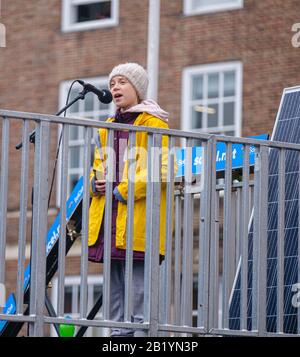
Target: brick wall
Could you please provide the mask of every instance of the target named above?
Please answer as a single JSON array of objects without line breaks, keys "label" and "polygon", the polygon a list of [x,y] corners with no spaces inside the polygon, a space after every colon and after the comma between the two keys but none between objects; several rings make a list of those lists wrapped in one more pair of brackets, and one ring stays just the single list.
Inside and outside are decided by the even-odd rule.
[{"label": "brick wall", "polygon": [[[242,136],[253,135],[272,131],[273,126],[283,88],[300,84],[300,75],[297,66],[300,49],[291,45],[292,25],[297,22],[300,4],[297,0],[265,0],[261,1],[245,0],[243,9],[191,16],[183,16],[183,0],[166,0],[161,2],[161,22],[159,78],[159,102],[171,115],[170,125],[174,128],[180,128],[182,88],[181,90],[182,71],[185,67],[194,65],[235,60],[240,60],[243,64],[243,89]],[[79,32],[61,33],[61,1],[55,0],[23,1],[19,0],[9,1],[2,0],[2,20],[7,30],[7,47],[0,49],[0,68],[5,69],[0,77],[0,108],[33,112],[54,113],[58,110],[58,87],[60,82],[69,79],[107,75],[113,66],[123,61],[137,61],[145,66],[147,62],[147,19],[148,1],[142,0],[120,1],[120,13],[119,26],[110,28]],[[21,135],[18,122],[13,122],[11,129],[11,162],[9,200],[9,209],[14,210],[19,205],[16,196],[19,177],[16,173],[20,164],[20,153],[15,152],[14,145],[20,141]],[[52,129],[50,175],[56,147],[56,128]]]},{"label": "brick wall", "polygon": [[[184,67],[193,65],[234,60],[242,60],[244,81],[243,94],[243,133],[259,132],[272,129],[273,123],[282,89],[287,86],[298,85],[300,80],[297,68],[298,49],[291,46],[291,26],[298,21],[300,6],[298,0],[266,0],[260,1],[244,0],[244,9],[191,16],[183,16],[183,0],[166,0],[161,2],[160,70],[159,93],[159,101],[172,115],[172,127],[178,127],[181,99],[181,74]],[[62,33],[60,29],[61,17],[60,0],[48,1],[44,0],[23,2],[19,0],[9,1],[2,0],[2,21],[7,27],[7,47],[1,49],[0,63],[6,74],[0,78],[0,107],[34,112],[53,113],[58,110],[58,86],[61,81],[73,78],[106,75],[115,64],[125,61],[134,60],[146,65],[147,43],[147,0],[120,1],[120,17],[119,26],[110,28],[79,32]],[[261,128],[262,120],[265,124],[265,128]]]},{"label": "brick wall", "polygon": [[291,28],[294,23],[299,22],[300,3],[296,1],[265,0],[261,1],[245,0],[243,9],[186,17],[182,15],[182,1],[172,1],[172,7],[169,1],[162,1],[160,77],[159,97],[162,104],[171,112],[174,119],[171,123],[178,128],[180,124],[181,102],[181,74],[184,67],[201,64],[237,60],[243,62],[243,88],[242,135],[246,136],[272,131],[273,126],[283,88],[300,84],[300,75],[296,65],[300,52],[299,48],[294,48],[291,43],[292,33]]}]

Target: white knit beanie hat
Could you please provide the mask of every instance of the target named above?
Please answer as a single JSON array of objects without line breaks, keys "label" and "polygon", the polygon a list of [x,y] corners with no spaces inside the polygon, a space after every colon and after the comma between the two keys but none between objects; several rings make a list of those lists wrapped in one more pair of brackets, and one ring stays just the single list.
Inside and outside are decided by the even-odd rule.
[{"label": "white knit beanie hat", "polygon": [[115,66],[109,76],[109,85],[112,79],[112,78],[119,75],[127,78],[135,88],[140,100],[146,99],[147,93],[148,84],[149,82],[147,73],[145,69],[140,65],[136,63],[126,63]]}]

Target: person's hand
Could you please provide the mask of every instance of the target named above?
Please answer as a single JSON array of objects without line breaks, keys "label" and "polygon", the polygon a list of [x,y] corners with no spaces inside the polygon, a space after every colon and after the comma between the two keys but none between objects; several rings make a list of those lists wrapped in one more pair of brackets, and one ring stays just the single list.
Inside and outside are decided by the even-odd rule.
[{"label": "person's hand", "polygon": [[106,183],[106,181],[104,180],[96,180],[95,178],[95,187],[96,195],[100,196],[101,195],[105,195]]}]

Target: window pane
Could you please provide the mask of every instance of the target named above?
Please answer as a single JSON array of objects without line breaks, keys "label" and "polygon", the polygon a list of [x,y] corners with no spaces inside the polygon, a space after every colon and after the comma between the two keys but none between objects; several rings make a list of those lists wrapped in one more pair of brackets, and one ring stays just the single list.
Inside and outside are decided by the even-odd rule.
[{"label": "window pane", "polygon": [[203,113],[195,110],[196,109],[192,108],[192,129],[198,129],[203,127]]},{"label": "window pane", "polygon": [[72,140],[78,140],[79,136],[79,132],[78,127],[74,126],[70,126],[69,133],[69,139]]},{"label": "window pane", "polygon": [[93,106],[94,95],[93,93],[89,93],[85,96],[84,105],[85,111],[93,111],[93,110],[94,104]]},{"label": "window pane", "polygon": [[[83,127],[72,125],[70,125],[69,130],[69,141],[71,145],[73,144],[74,145],[78,145],[78,143],[74,143],[75,142],[73,141],[83,140],[84,136]],[[73,143],[71,144],[72,140],[73,142]]]},{"label": "window pane", "polygon": [[198,147],[202,146],[203,142],[202,140],[198,139],[194,139],[193,144],[193,146],[197,146]]},{"label": "window pane", "polygon": [[233,125],[234,123],[234,102],[230,102],[228,103],[224,103],[224,125]]},{"label": "window pane", "polygon": [[108,110],[109,108],[109,104],[101,103],[103,102],[98,101],[99,104],[98,109],[101,110]]},{"label": "window pane", "polygon": [[83,22],[111,18],[111,1],[106,1],[104,2],[100,2],[96,3],[86,4],[76,6],[76,22]]},{"label": "window pane", "polygon": [[[68,108],[68,112],[73,113],[77,113],[79,110],[79,101],[78,101],[76,102],[72,105],[72,106]],[[78,94],[78,90],[72,90],[69,98],[69,104]]]},{"label": "window pane", "polygon": [[208,98],[215,98],[219,96],[219,74],[217,73],[213,73],[208,75]]},{"label": "window pane", "polygon": [[72,287],[70,286],[66,286],[65,289],[65,294],[64,309],[64,313],[72,314],[70,313],[74,312],[72,310]]},{"label": "window pane", "polygon": [[80,147],[78,146],[74,146],[76,147],[70,147],[70,152],[69,150],[70,155],[69,160],[70,166],[68,167],[73,168],[79,168],[80,154]]},{"label": "window pane", "polygon": [[224,75],[224,96],[231,96],[235,95],[235,72],[233,71],[229,72],[225,72]]},{"label": "window pane", "polygon": [[102,285],[94,285],[93,294],[93,303],[95,304],[101,295],[102,295],[103,291]]},{"label": "window pane", "polygon": [[207,126],[208,128],[213,127],[217,127],[218,125],[218,104],[212,104],[214,105],[210,105],[209,108],[210,109],[208,113],[207,120]]},{"label": "window pane", "polygon": [[234,131],[228,131],[224,133],[224,135],[231,136],[235,136],[235,135]]},{"label": "window pane", "polygon": [[203,97],[203,76],[194,76],[192,79],[192,98],[193,100],[202,99]]},{"label": "window pane", "polygon": [[68,192],[72,192],[72,191],[74,188],[77,182],[78,182],[79,176],[78,174],[73,174],[69,176],[70,182],[69,181],[70,188],[69,186]]},{"label": "window pane", "polygon": [[192,0],[192,5],[193,9],[210,6],[212,5],[216,5],[229,3],[233,3],[236,1],[232,0]]},{"label": "window pane", "polygon": [[95,144],[91,145],[91,167],[93,165],[95,152],[95,145],[93,145]]}]

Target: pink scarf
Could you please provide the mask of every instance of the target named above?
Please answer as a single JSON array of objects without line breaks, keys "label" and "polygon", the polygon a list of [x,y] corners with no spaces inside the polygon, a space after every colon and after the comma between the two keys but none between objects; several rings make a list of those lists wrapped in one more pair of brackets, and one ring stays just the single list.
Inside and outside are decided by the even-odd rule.
[{"label": "pink scarf", "polygon": [[168,122],[169,114],[169,113],[163,110],[154,100],[148,99],[147,99],[125,111],[125,112],[138,113],[146,112],[156,117],[157,117],[166,122]]}]

